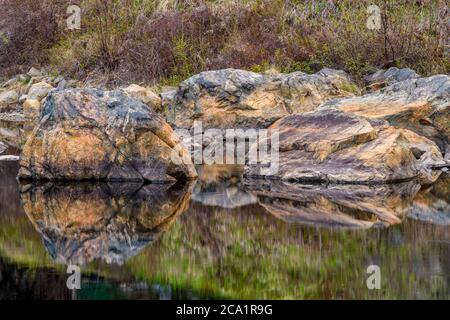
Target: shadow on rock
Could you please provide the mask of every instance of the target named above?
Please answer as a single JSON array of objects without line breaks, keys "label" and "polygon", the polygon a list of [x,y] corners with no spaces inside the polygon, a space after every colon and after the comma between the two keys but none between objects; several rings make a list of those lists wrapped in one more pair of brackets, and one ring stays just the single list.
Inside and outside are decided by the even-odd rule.
[{"label": "shadow on rock", "polygon": [[193,183],[172,186],[157,184],[142,185],[138,183],[96,184],[89,183],[67,184],[59,184],[49,183],[44,185],[21,185],[22,191],[21,196],[25,212],[37,231],[41,234],[45,246],[51,257],[58,263],[83,265],[95,260],[102,260],[109,264],[122,264],[128,259],[138,254],[141,250],[159,237],[162,233],[168,229],[178,216],[188,209]]},{"label": "shadow on rock", "polygon": [[360,229],[369,228],[376,225],[385,226],[401,223],[401,218],[407,214],[415,195],[420,188],[420,184],[414,181],[396,184],[376,185],[346,185],[296,184],[278,180],[270,181],[257,179],[257,180],[245,180],[247,190],[257,196],[259,204],[276,217],[290,223],[296,223],[329,228]]}]

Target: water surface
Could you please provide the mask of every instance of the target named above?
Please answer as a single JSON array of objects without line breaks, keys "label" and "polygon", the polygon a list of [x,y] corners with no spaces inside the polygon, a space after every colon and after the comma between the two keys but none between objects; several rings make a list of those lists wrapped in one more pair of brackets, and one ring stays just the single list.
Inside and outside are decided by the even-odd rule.
[{"label": "water surface", "polygon": [[[262,181],[243,181],[240,167],[212,166],[199,168],[200,178],[197,182],[182,185],[98,184],[88,183],[66,184],[19,185],[15,179],[18,167],[14,162],[0,163],[0,299],[242,299],[449,299],[450,292],[450,176],[444,175],[432,186],[421,186],[414,182],[377,187],[301,185]],[[82,269],[81,290],[69,290],[66,285],[68,265],[77,265]],[[381,290],[369,290],[366,285],[368,265],[379,265],[381,272]]]}]

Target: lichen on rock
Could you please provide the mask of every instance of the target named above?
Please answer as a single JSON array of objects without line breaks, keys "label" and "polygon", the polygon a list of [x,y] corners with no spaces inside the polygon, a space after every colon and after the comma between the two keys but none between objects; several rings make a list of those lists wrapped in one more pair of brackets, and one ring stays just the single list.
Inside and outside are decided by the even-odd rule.
[{"label": "lichen on rock", "polygon": [[186,150],[180,147],[179,138],[161,116],[153,112],[141,102],[129,97],[122,90],[104,91],[96,89],[67,89],[52,91],[44,103],[38,124],[34,129],[23,149],[19,178],[41,180],[75,180],[142,181],[165,182],[181,179],[191,179],[196,177],[195,169]]},{"label": "lichen on rock", "polygon": [[[367,118],[362,117],[334,109],[328,109],[302,114],[297,114],[284,117],[272,125],[269,129],[278,131],[279,137],[279,150],[277,159],[272,159],[273,153],[270,153],[270,159],[264,159],[256,164],[247,163],[245,173],[249,177],[280,179],[289,181],[376,184],[381,183],[398,182],[416,178],[431,182],[438,177],[429,172],[427,165],[444,161],[437,147],[433,142],[405,129],[397,129],[389,125],[386,121]],[[277,160],[278,166],[275,172],[264,173],[264,163],[269,163]],[[257,148],[262,143],[268,143],[263,141],[253,145],[252,148]]]},{"label": "lichen on rock", "polygon": [[271,74],[262,74],[249,71],[234,69],[227,69],[202,72],[187,79],[181,83],[172,101],[169,105],[167,118],[170,123],[179,128],[190,128],[194,120],[202,120],[204,128],[267,127],[278,119],[292,113],[301,113],[313,110],[321,104],[332,98],[353,96],[358,90],[356,85],[345,72],[326,68],[312,75],[301,72],[296,72],[288,74],[279,73]]},{"label": "lichen on rock", "polygon": [[425,78],[414,78],[394,83],[384,89],[380,90],[360,96],[330,100],[318,108],[324,110],[331,108],[337,108],[342,111],[370,118],[387,120],[390,124],[396,127],[408,129],[435,142],[443,154],[450,143],[450,76],[446,75],[437,75]]}]

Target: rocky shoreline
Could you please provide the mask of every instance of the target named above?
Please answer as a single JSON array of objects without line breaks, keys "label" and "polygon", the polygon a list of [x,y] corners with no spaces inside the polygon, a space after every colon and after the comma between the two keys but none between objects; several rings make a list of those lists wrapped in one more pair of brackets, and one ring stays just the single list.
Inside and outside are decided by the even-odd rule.
[{"label": "rocky shoreline", "polygon": [[325,69],[311,75],[300,72],[284,74],[271,71],[262,74],[242,70],[230,69],[203,72],[180,83],[179,87],[159,92],[135,84],[111,91],[87,88],[75,81],[56,76],[45,75],[45,71],[32,68],[27,74],[17,75],[3,84],[0,90],[0,153],[12,147],[21,150],[19,179],[62,181],[76,180],[168,182],[195,179],[197,174],[190,156],[192,152],[184,146],[182,138],[175,133],[176,129],[191,129],[194,121],[201,121],[204,129],[215,128],[222,131],[228,128],[279,130],[280,136],[279,170],[274,174],[260,174],[261,164],[246,164],[245,175],[249,178],[265,178],[301,182],[380,184],[417,179],[423,184],[433,183],[442,171],[448,170],[450,155],[450,76],[443,75],[421,78],[413,70],[392,68],[367,76],[367,88],[359,88],[344,71]]}]

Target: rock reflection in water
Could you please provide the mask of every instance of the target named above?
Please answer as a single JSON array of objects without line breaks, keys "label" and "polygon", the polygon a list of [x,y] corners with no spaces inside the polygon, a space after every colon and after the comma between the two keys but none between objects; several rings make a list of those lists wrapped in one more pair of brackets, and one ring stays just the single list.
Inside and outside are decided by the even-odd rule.
[{"label": "rock reflection in water", "polygon": [[287,222],[312,225],[321,227],[342,228],[369,228],[375,225],[391,225],[401,222],[401,218],[406,215],[415,195],[420,188],[420,184],[412,181],[406,183],[382,185],[314,185],[296,184],[282,181],[246,180],[247,189],[257,195],[259,204],[275,216]]},{"label": "rock reflection in water", "polygon": [[41,234],[45,247],[53,259],[58,263],[83,265],[99,258],[107,263],[122,264],[160,236],[173,222],[177,216],[184,212],[188,207],[190,199],[192,184],[181,186],[174,186],[151,184],[142,186],[134,183],[122,184],[103,184],[80,183],[76,184],[49,184],[37,186],[22,186],[22,192],[21,196],[25,212],[36,229]]},{"label": "rock reflection in water", "polygon": [[[196,183],[201,184],[200,194],[236,187],[244,192],[252,194],[259,203],[231,208],[205,205],[194,200],[188,206],[191,186],[166,188],[156,185],[141,186],[132,184],[105,185],[100,184],[52,185],[34,187],[22,186],[20,194],[15,178],[18,168],[17,163],[0,163],[0,274],[0,296],[8,299],[39,298],[71,299],[66,286],[66,267],[55,262],[89,264],[82,267],[82,289],[77,291],[77,299],[163,298],[192,299],[201,298],[266,299],[448,299],[450,279],[450,229],[446,226],[409,219],[387,228],[368,228],[377,224],[388,224],[385,220],[402,218],[421,204],[422,211],[434,217],[436,212],[447,213],[449,182],[442,177],[431,187],[424,187],[416,193],[418,187],[413,183],[385,186],[311,186],[278,184],[274,181],[241,182],[241,175],[226,173],[227,168],[208,168]],[[382,279],[382,290],[367,290],[367,265],[378,264],[385,275]],[[21,198],[29,217],[24,214]],[[109,265],[105,262],[124,263]],[[150,243],[163,232],[163,236]]]},{"label": "rock reflection in water", "polygon": [[193,192],[192,199],[193,200],[207,206],[212,206],[230,209],[237,208],[256,203],[257,199],[255,196],[245,190],[242,184],[243,165],[206,165],[197,168],[199,174],[199,178]]},{"label": "rock reflection in water", "polygon": [[413,204],[408,214],[409,218],[439,225],[450,226],[450,174],[446,173],[441,175],[437,182],[430,186],[425,187],[420,190],[414,199]]}]

